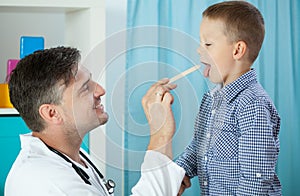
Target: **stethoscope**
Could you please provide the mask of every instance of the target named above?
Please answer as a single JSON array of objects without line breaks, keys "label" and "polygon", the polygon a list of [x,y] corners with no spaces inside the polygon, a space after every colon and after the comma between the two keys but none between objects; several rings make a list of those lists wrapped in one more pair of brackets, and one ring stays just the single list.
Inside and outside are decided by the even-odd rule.
[{"label": "stethoscope", "polygon": [[[68,158],[63,154],[50,146],[49,146],[46,144],[45,144],[49,149],[50,150],[61,157],[66,161],[70,163],[71,163],[73,168],[76,172],[82,179],[85,183],[91,185],[91,182],[88,180],[89,178],[88,174],[82,169],[75,164]],[[115,186],[115,182],[113,180],[109,179],[110,180],[105,180],[104,176],[102,174],[97,168],[85,154],[80,151],[80,155],[90,164],[97,173],[105,186],[109,194],[112,194],[114,191]]]}]

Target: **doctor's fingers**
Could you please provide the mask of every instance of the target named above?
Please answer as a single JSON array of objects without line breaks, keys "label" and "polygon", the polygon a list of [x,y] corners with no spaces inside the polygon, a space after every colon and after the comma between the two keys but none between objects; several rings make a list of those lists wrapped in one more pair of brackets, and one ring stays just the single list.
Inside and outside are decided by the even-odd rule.
[{"label": "doctor's fingers", "polygon": [[171,93],[167,92],[166,92],[162,98],[162,104],[166,107],[171,107],[172,102],[173,104],[174,99],[173,95]]},{"label": "doctor's fingers", "polygon": [[[142,104],[144,108],[147,105],[154,103],[159,103],[163,101],[164,99],[164,103],[172,103],[173,101],[173,96],[169,93],[170,89],[173,89],[177,86],[175,85],[164,85],[156,83],[155,84],[150,87],[150,88],[144,96],[142,100]],[[165,96],[167,92],[167,96],[165,98]]]},{"label": "doctor's fingers", "polygon": [[175,84],[169,84],[169,79],[165,78],[167,79],[164,79],[160,80],[151,86],[147,93],[149,97],[150,96],[155,96],[152,98],[156,98],[154,100],[158,101],[162,101],[164,96],[166,92],[169,92],[177,87],[177,85]]},{"label": "doctor's fingers", "polygon": [[165,78],[161,79],[152,85],[152,87],[159,87],[159,86],[164,88],[164,90],[168,91],[169,93],[169,91],[174,89],[178,86],[176,84],[170,83],[169,84],[169,80],[168,78]]},{"label": "doctor's fingers", "polygon": [[[168,84],[169,80],[170,79],[164,78],[166,79],[162,79],[152,85],[142,99],[142,105],[145,113],[148,119],[149,111],[149,107],[154,103],[160,103],[164,102],[164,104],[169,105],[173,102],[173,97],[169,92],[178,86],[175,84]],[[166,97],[165,96],[166,93],[168,93]]]}]

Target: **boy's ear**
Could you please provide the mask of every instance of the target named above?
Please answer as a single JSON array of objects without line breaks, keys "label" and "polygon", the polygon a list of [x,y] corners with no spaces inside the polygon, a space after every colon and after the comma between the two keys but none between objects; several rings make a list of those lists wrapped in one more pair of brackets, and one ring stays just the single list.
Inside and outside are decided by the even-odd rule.
[{"label": "boy's ear", "polygon": [[234,45],[233,58],[236,60],[240,60],[244,55],[245,57],[246,52],[248,48],[247,49],[247,44],[243,41],[239,41],[235,43]]},{"label": "boy's ear", "polygon": [[55,105],[49,104],[42,104],[39,109],[39,113],[41,116],[46,122],[46,123],[53,124],[57,124],[61,122],[62,120],[62,118],[60,114]]}]

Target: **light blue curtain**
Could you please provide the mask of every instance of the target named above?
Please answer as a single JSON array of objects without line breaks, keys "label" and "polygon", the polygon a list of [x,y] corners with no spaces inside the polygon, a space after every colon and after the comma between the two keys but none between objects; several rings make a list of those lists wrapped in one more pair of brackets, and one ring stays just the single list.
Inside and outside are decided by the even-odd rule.
[{"label": "light blue curtain", "polygon": [[283,195],[299,195],[300,191],[299,181],[300,179],[300,169],[299,165],[300,159],[299,153],[300,149],[300,114],[299,112],[300,106],[299,102],[300,98],[300,82],[299,78],[300,74],[299,64],[300,48],[300,41],[299,37],[300,29],[300,2],[297,0],[283,0],[269,1],[251,0],[261,11],[264,17],[266,25],[266,35],[262,50],[255,66],[259,70],[260,81],[272,98],[281,116],[280,144],[280,151],[277,170],[283,189]]},{"label": "light blue curtain", "polygon": [[[126,72],[125,83],[126,105],[124,119],[125,124],[124,155],[124,165],[126,170],[124,174],[124,194],[127,195],[132,187],[137,181],[139,177],[139,168],[148,143],[148,127],[141,106],[141,99],[149,86],[155,81],[164,77],[171,77],[199,62],[196,50],[199,40],[199,27],[202,11],[210,5],[221,1],[211,0],[192,0],[188,1],[176,0],[128,0],[127,25],[129,29],[127,35]],[[300,144],[300,105],[297,101],[300,97],[299,86],[300,74],[299,61],[300,49],[299,42],[300,20],[299,16],[300,4],[298,0],[276,0],[270,1],[248,0],[259,8],[264,17],[266,25],[266,37],[260,54],[254,66],[257,70],[260,81],[272,98],[281,116],[282,121],[280,134],[281,146],[277,169],[283,188],[283,195],[297,195],[300,191],[299,181],[300,177],[299,156]],[[173,107],[175,115],[177,128],[173,143],[174,149],[174,159],[178,156],[190,142],[193,132],[194,121],[203,93],[208,90],[210,84],[203,78],[201,74],[196,72],[185,78],[178,81],[178,87],[173,93],[175,100]],[[200,195],[198,180],[194,177],[192,187],[184,195]]]}]

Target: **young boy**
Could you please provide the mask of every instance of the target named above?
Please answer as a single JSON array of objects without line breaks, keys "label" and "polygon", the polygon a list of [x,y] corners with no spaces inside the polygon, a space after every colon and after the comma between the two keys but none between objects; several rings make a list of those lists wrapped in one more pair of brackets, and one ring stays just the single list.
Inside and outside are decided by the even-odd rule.
[{"label": "young boy", "polygon": [[261,13],[252,5],[243,1],[226,1],[211,6],[203,12],[203,18],[200,28],[200,36],[201,42],[199,50],[201,61],[205,65],[204,76],[209,78],[212,83],[220,84],[221,88],[212,90],[203,97],[195,124],[195,131],[193,139],[185,151],[177,160],[177,164],[185,169],[187,178],[191,178],[197,175],[199,179],[201,190],[201,195],[281,195],[281,186],[275,170],[279,148],[279,140],[280,118],[270,98],[257,80],[255,70],[250,68],[258,55],[264,38],[264,22]]}]

